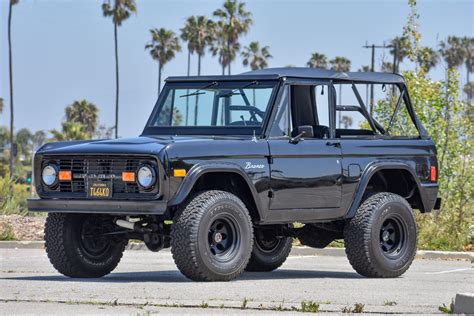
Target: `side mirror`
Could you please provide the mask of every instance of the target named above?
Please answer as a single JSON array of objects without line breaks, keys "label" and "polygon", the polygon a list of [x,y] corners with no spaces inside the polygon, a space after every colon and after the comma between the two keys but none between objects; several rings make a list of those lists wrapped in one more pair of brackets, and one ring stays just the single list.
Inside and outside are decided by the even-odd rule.
[{"label": "side mirror", "polygon": [[310,125],[301,125],[303,126],[299,126],[296,130],[296,133],[297,135],[291,138],[289,141],[292,144],[296,144],[300,141],[302,137],[309,138],[314,138],[314,134],[313,127]]},{"label": "side mirror", "polygon": [[297,134],[303,133],[304,131],[304,138],[314,138],[314,131],[313,126],[309,125],[302,125],[297,128]]}]

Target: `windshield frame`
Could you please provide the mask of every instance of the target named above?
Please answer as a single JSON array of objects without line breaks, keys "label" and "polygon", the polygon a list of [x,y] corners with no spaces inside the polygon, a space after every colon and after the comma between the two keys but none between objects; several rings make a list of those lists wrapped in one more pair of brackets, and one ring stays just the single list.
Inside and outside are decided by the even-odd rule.
[{"label": "windshield frame", "polygon": [[[272,111],[274,102],[279,90],[280,80],[256,79],[248,80],[208,80],[188,82],[167,82],[164,87],[148,119],[145,127],[142,133],[143,136],[164,135],[169,135],[173,136],[180,135],[203,135],[207,136],[222,135],[255,135],[259,136],[263,135],[265,129]],[[269,99],[265,115],[260,126],[172,126],[153,126],[152,124],[164,104],[165,100],[172,89],[176,88],[180,89],[189,87],[190,93],[200,89],[212,83],[214,81],[226,84],[230,82],[235,83],[239,86],[244,86],[255,81],[261,82],[267,84],[273,84],[272,92]]]}]

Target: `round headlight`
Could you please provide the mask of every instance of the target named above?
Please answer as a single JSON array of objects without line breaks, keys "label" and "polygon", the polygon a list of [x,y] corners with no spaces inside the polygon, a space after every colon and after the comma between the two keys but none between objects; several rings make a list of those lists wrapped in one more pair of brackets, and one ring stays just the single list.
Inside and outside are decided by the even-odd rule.
[{"label": "round headlight", "polygon": [[138,170],[137,176],[138,182],[143,188],[149,188],[154,184],[155,180],[155,173],[153,169],[151,167],[147,166],[141,166]]},{"label": "round headlight", "polygon": [[42,169],[42,179],[44,183],[48,186],[51,186],[56,182],[57,178],[57,168],[52,165],[48,165]]}]

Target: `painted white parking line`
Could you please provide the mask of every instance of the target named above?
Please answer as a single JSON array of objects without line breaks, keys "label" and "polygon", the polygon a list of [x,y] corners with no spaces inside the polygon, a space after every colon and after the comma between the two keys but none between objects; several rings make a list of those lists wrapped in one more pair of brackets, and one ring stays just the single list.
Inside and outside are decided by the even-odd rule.
[{"label": "painted white parking line", "polygon": [[473,268],[461,268],[459,269],[455,269],[442,271],[436,272],[425,272],[425,274],[434,275],[438,274],[442,274],[458,272],[472,270],[474,271]]}]

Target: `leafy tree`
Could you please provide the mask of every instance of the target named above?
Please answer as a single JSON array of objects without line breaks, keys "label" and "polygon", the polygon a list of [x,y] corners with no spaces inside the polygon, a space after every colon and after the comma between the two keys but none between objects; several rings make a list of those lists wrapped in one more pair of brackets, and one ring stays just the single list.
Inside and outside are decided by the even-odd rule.
[{"label": "leafy tree", "polygon": [[231,63],[235,58],[237,51],[233,55],[232,51],[241,47],[238,45],[239,39],[242,35],[247,33],[253,22],[251,13],[245,9],[245,2],[240,2],[236,0],[226,0],[222,9],[218,9],[212,14],[221,20],[221,29],[223,34],[225,34],[224,38],[226,42],[226,50],[224,51],[227,55],[226,61],[228,62],[227,66],[229,76],[231,73]]},{"label": "leafy tree", "polygon": [[149,43],[145,45],[145,49],[150,51],[151,57],[158,62],[158,96],[161,90],[161,77],[163,68],[165,64],[172,60],[175,56],[176,52],[181,51],[181,47],[179,41],[179,39],[173,31],[162,28],[158,29],[156,28],[150,30],[151,35],[152,39]]},{"label": "leafy tree", "polygon": [[[11,33],[12,11],[14,5],[18,4],[19,0],[9,0],[8,28],[8,38],[9,60],[9,75],[10,97],[10,140],[12,145],[14,142],[14,109],[13,78],[13,61]],[[10,169],[10,174],[13,178],[14,170],[14,159],[13,155],[10,155],[10,159],[9,163]]]},{"label": "leafy tree", "polygon": [[29,129],[25,128],[21,128],[16,134],[15,137],[18,148],[18,157],[22,157],[26,160],[24,161],[30,162],[31,155],[32,151],[31,145],[32,137],[33,136]]},{"label": "leafy tree", "polygon": [[3,111],[4,105],[4,99],[2,98],[0,98],[0,115]]},{"label": "leafy tree", "polygon": [[370,66],[366,65],[364,65],[360,68],[359,68],[358,72],[370,72]]},{"label": "leafy tree", "polygon": [[307,63],[307,66],[311,68],[320,68],[327,69],[328,65],[327,58],[324,54],[320,54],[320,53],[315,52],[313,53],[312,53],[311,57]]},{"label": "leafy tree", "polygon": [[84,99],[80,101],[75,101],[70,105],[65,108],[65,116],[62,125],[62,130],[60,131],[54,129],[50,131],[53,135],[53,138],[58,141],[81,140],[91,139],[95,134],[98,123],[98,108],[93,104]]},{"label": "leafy tree", "polygon": [[215,23],[211,20],[204,16],[192,16],[187,19],[185,27],[181,31],[181,38],[188,42],[188,53],[196,52],[198,56],[198,77],[201,73],[201,60],[205,53],[207,47],[208,47],[212,44],[214,37],[215,27]]},{"label": "leafy tree", "polygon": [[[472,197],[473,193],[473,161],[469,158],[473,150],[473,141],[470,136],[474,131],[474,125],[460,99],[459,75],[456,69],[463,61],[457,48],[457,41],[451,37],[442,45],[441,54],[449,67],[446,80],[440,81],[435,81],[428,77],[425,67],[420,67],[415,71],[408,71],[404,72],[412,103],[418,117],[432,138],[437,148],[439,163],[438,173],[439,179],[439,193],[443,201],[441,210],[418,216],[417,220],[419,225],[419,247],[424,249],[462,250],[464,246],[469,245],[469,213],[473,207]],[[421,36],[418,32],[417,21],[416,0],[409,0],[411,11],[407,24],[404,29],[404,34],[410,44],[407,49],[407,56],[414,62],[423,49],[419,47]],[[376,106],[374,115],[384,110],[383,106]],[[385,106],[392,106],[387,99]]]},{"label": "leafy tree", "polygon": [[[350,71],[351,65],[351,61],[344,57],[338,56],[336,57],[330,61],[331,67],[331,69],[340,72],[346,72]],[[339,85],[339,104],[342,104],[342,85]],[[342,121],[342,114],[340,110],[338,113],[338,119],[339,123],[338,126],[341,127]]]},{"label": "leafy tree", "polygon": [[34,133],[31,139],[32,143],[33,150],[36,150],[42,146],[47,141],[47,137],[46,133],[42,130],[39,130]]},{"label": "leafy tree", "polygon": [[119,71],[118,48],[118,27],[120,27],[124,21],[128,19],[132,13],[137,13],[137,8],[134,0],[106,0],[102,5],[102,9],[104,17],[112,17],[114,28],[114,36],[115,58],[116,87],[116,96],[115,103],[116,107],[115,120],[115,138],[118,138],[118,123],[119,101]]},{"label": "leafy tree", "polygon": [[85,126],[84,130],[92,136],[95,132],[97,127],[98,119],[98,108],[92,103],[85,100],[81,100],[79,101],[75,101],[70,105],[65,108],[66,121],[71,121],[79,123]]},{"label": "leafy tree", "polygon": [[265,46],[261,48],[259,42],[255,41],[249,44],[249,46],[244,47],[243,51],[241,54],[243,58],[243,65],[246,66],[250,65],[251,70],[263,69],[268,67],[268,59],[273,58],[269,51],[269,47]]},{"label": "leafy tree", "polygon": [[431,48],[427,47],[421,47],[418,53],[417,60],[418,64],[426,71],[424,72],[428,72],[438,64],[439,58],[438,52]]},{"label": "leafy tree", "polygon": [[439,51],[441,55],[446,63],[449,69],[456,68],[460,66],[464,62],[465,58],[465,54],[466,52],[463,46],[462,39],[458,37],[454,36],[449,36],[446,41],[440,41],[440,49]]}]

